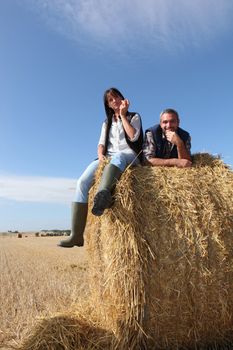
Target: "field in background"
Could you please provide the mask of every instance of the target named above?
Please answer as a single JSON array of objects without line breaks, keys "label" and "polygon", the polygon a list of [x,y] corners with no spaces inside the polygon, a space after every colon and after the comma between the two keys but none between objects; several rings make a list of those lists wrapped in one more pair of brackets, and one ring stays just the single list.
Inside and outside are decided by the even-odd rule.
[{"label": "field in background", "polygon": [[23,238],[17,238],[17,236],[8,236],[0,237],[0,349],[5,343],[13,344],[23,338],[26,334],[40,317],[49,316],[53,315],[58,312],[62,312],[67,311],[82,298],[85,298],[88,292],[87,287],[87,262],[85,248],[81,248],[63,249],[56,246],[61,237],[36,237],[32,235],[23,236]]}]

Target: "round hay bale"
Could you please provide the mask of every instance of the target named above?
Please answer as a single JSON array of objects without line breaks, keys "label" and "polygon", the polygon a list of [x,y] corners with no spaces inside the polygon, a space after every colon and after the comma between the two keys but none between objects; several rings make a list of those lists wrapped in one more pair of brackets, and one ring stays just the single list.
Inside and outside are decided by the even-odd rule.
[{"label": "round hay bale", "polygon": [[[116,186],[114,206],[99,218],[89,214],[90,223],[86,235],[85,240],[89,255],[91,298],[104,328],[113,330],[116,338],[113,348],[120,349],[175,349],[179,348],[192,349],[229,345],[233,345],[233,173],[220,159],[207,154],[196,154],[193,158],[193,167],[183,169],[172,167],[138,167],[126,170]],[[90,192],[90,204],[93,200],[102,169],[98,169],[96,185]]]},{"label": "round hay bale", "polygon": [[70,313],[54,316],[55,317],[40,320],[28,336],[23,341],[19,347],[16,348],[19,350],[95,350],[110,349],[113,338],[113,334],[109,332],[109,333],[98,324],[96,320],[92,318],[90,310],[86,309],[72,314]]}]

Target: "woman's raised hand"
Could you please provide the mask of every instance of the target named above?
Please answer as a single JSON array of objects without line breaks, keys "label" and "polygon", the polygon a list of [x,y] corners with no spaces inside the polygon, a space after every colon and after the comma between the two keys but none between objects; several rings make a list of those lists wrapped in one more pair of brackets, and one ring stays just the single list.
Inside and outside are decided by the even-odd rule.
[{"label": "woman's raised hand", "polygon": [[125,99],[121,101],[121,104],[119,110],[120,108],[120,115],[124,117],[126,116],[130,103],[128,99]]}]

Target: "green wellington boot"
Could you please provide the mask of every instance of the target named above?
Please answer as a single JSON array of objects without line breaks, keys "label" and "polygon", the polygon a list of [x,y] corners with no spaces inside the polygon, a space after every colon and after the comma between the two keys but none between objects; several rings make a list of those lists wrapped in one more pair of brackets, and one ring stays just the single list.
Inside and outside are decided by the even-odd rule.
[{"label": "green wellington boot", "polygon": [[66,240],[61,241],[58,245],[62,247],[71,248],[74,246],[82,246],[84,245],[84,241],[83,234],[85,229],[88,210],[88,205],[87,203],[83,203],[73,202],[72,205],[72,218],[71,229],[71,233],[70,237]]},{"label": "green wellington boot", "polygon": [[117,181],[120,177],[122,173],[120,169],[114,165],[112,164],[108,164],[104,169],[98,191],[94,199],[94,204],[92,210],[92,214],[96,215],[97,216],[101,216],[106,208],[110,208],[112,206],[113,202],[112,196],[112,192],[114,189]]}]

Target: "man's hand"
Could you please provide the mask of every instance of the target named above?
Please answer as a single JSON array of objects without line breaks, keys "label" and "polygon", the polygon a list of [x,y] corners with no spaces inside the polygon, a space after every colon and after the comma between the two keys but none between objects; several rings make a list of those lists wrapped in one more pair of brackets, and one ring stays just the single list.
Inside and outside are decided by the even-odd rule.
[{"label": "man's hand", "polygon": [[184,159],[174,159],[175,161],[175,165],[180,168],[192,167],[190,166],[192,166],[192,162],[190,160]]},{"label": "man's hand", "polygon": [[[167,130],[164,131],[167,140],[173,144],[177,146],[178,158],[178,160],[183,161],[189,161],[190,164],[191,164],[191,158],[190,154],[187,150],[183,141],[175,131]],[[176,165],[179,167],[187,167],[192,166],[188,164],[181,164],[183,163]]]},{"label": "man's hand", "polygon": [[172,167],[185,168],[193,166],[191,161],[186,159],[170,158],[166,159],[158,158],[150,158],[146,160],[148,163],[144,165],[159,166],[163,166]]},{"label": "man's hand", "polygon": [[181,139],[175,131],[166,130],[165,133],[166,139],[173,144],[175,144],[177,147],[182,141]]}]

